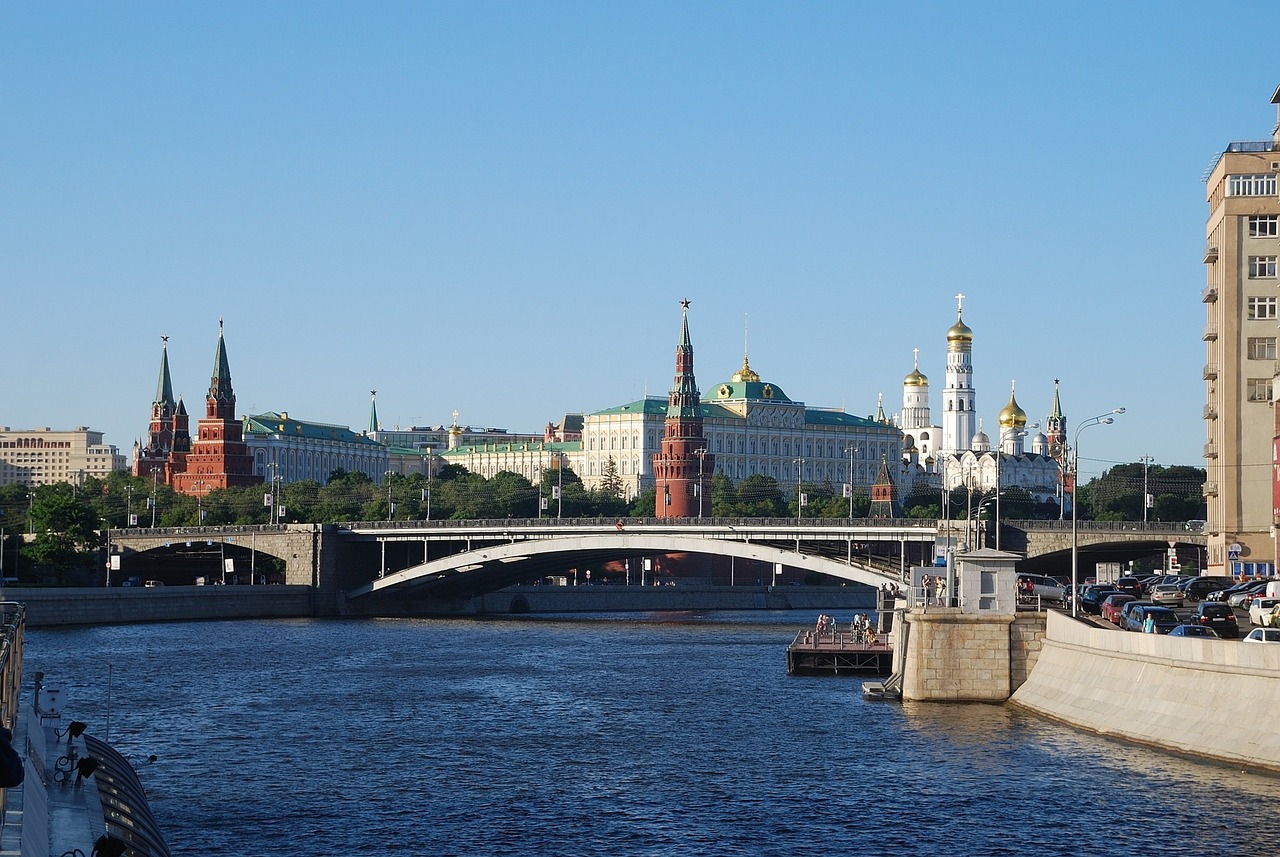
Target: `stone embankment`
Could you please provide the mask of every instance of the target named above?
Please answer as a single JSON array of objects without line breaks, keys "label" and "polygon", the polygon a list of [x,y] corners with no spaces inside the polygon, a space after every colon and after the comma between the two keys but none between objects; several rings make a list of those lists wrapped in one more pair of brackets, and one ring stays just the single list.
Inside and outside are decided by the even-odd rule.
[{"label": "stone embankment", "polygon": [[65,626],[201,620],[261,618],[294,618],[314,615],[313,587],[300,585],[277,586],[185,586],[142,588],[6,588],[2,599],[26,604],[26,625],[30,628]]},{"label": "stone embankment", "polygon": [[1010,703],[1085,730],[1180,753],[1280,773],[1280,731],[1267,726],[1280,706],[1280,645],[1114,632],[1051,611],[1038,661],[1025,683],[1013,695]]}]

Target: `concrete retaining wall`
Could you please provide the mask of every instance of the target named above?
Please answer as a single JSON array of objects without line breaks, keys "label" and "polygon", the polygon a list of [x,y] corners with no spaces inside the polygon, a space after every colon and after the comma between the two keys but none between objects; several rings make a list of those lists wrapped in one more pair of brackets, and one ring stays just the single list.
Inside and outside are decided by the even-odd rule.
[{"label": "concrete retaining wall", "polygon": [[567,587],[545,586],[519,586],[471,599],[463,609],[479,614],[634,611],[675,610],[811,610],[821,612],[849,611],[848,615],[835,614],[837,618],[848,623],[854,611],[871,613],[875,608],[876,591],[866,587],[748,587],[698,586],[654,587],[590,586]]},{"label": "concrete retaining wall", "polygon": [[1038,661],[1025,684],[1012,696],[1011,703],[1086,730],[1168,750],[1280,773],[1280,730],[1271,728],[1271,719],[1280,708],[1280,645],[1124,633],[1098,628],[1051,611]]},{"label": "concrete retaining wall", "polygon": [[11,588],[4,592],[4,599],[26,604],[26,625],[33,628],[59,626],[113,624],[194,620],[262,618],[291,618],[313,616],[313,588],[308,586],[181,586],[146,588],[60,588],[41,589]]}]

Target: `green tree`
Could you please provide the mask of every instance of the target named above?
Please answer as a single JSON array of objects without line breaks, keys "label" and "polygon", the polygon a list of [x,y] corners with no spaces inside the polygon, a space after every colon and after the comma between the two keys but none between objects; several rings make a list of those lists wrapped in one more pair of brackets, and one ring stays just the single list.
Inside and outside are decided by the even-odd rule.
[{"label": "green tree", "polygon": [[99,541],[99,521],[88,504],[80,501],[71,485],[61,483],[39,487],[35,490],[30,509],[34,540],[23,551],[33,565],[37,582],[61,585],[87,585],[92,582]]},{"label": "green tree", "polygon": [[602,480],[600,490],[609,495],[620,498],[623,492],[623,485],[618,469],[617,463],[611,454],[603,465]]},{"label": "green tree", "polygon": [[787,505],[783,498],[782,490],[775,478],[758,474],[746,477],[739,482],[737,488],[737,514],[744,517],[783,517],[787,515]]}]

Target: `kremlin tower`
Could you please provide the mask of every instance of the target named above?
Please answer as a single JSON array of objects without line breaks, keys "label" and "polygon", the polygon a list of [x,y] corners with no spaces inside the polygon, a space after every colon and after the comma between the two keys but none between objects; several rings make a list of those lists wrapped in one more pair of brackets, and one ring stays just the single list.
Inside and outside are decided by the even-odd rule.
[{"label": "kremlin tower", "polygon": [[674,382],[669,394],[664,433],[659,451],[653,455],[652,464],[655,481],[655,516],[659,518],[701,517],[709,513],[708,498],[711,476],[715,469],[715,456],[709,453],[703,431],[700,395],[696,385],[693,367],[694,356],[687,325],[687,312],[690,301],[682,299],[682,322],[680,338],[676,351],[676,369]]}]

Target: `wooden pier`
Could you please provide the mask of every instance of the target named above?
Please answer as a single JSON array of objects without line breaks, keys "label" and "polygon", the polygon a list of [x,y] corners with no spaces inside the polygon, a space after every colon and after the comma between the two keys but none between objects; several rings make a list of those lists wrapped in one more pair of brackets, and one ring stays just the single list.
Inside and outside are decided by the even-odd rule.
[{"label": "wooden pier", "polygon": [[812,630],[801,630],[787,649],[787,672],[791,675],[818,675],[887,676],[892,672],[893,650],[886,642],[869,643],[856,640],[854,634],[837,632],[818,633]]}]

